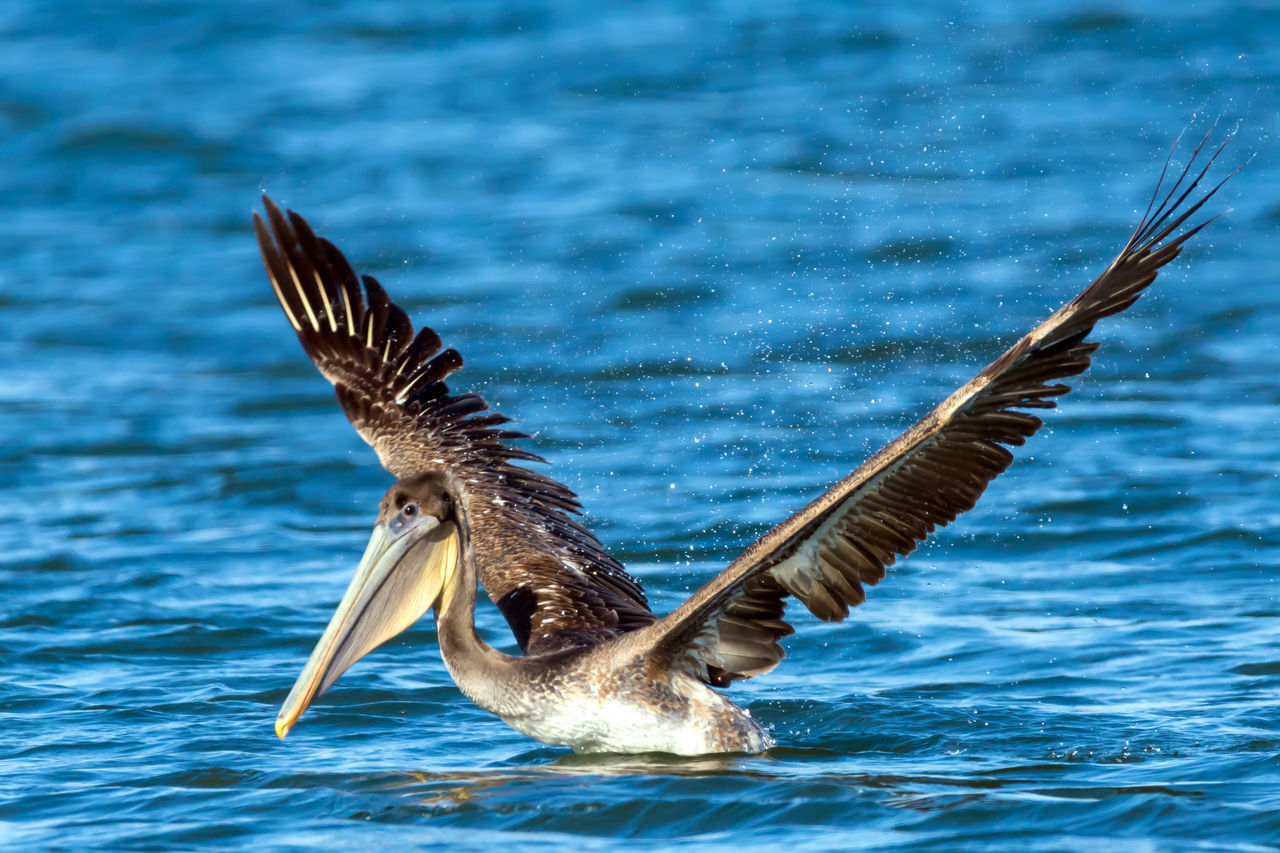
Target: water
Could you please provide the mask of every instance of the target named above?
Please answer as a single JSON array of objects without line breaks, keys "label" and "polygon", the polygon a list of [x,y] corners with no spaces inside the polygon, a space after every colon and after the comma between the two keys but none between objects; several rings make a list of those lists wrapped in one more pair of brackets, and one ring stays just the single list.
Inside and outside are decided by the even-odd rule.
[{"label": "water", "polygon": [[[292,849],[318,847],[734,848],[762,842],[803,849],[1089,850],[1257,849],[1280,843],[1280,604],[1277,224],[1280,14],[1268,6],[916,4],[852,13],[839,3],[680,5],[434,3],[102,4],[17,1],[0,14],[0,435],[0,768],[0,839],[13,849]],[[1097,365],[977,508],[897,567],[843,626],[801,617],[779,670],[733,689],[780,741],[768,755],[697,760],[578,757],[530,742],[464,701],[442,669],[428,619],[350,672],[281,743],[272,719],[354,567],[388,478],[349,427],[272,302],[247,221],[260,190],[301,211],[469,360],[453,387],[477,389],[536,437],[529,443],[584,500],[592,528],[647,585],[656,610],[671,609],[754,539],[910,422],[1096,274],[1136,223],[1173,136],[1208,116],[1239,132],[1225,159],[1259,155],[1212,206],[1230,208],[1131,312],[1101,328]],[[510,644],[496,611],[484,609],[480,627],[493,642]]]}]

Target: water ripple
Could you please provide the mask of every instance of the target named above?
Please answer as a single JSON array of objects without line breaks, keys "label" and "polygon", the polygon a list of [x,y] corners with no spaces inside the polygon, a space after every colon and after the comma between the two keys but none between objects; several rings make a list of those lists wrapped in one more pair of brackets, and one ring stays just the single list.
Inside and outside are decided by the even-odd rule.
[{"label": "water ripple", "polygon": [[[775,5],[408,3],[146,4],[111,10],[78,0],[16,1],[0,19],[1,208],[0,339],[0,657],[0,843],[17,849],[543,848],[885,850],[1276,849],[1278,772],[1280,383],[1275,273],[1277,16],[1271,7],[1003,5]],[[645,583],[658,610],[672,608],[758,536],[907,425],[1098,272],[1128,233],[1174,134],[1206,113],[1239,130],[1230,162],[1258,153],[1215,210],[1231,207],[1127,315],[1100,327],[1096,365],[975,510],[895,567],[845,625],[827,625],[791,608],[798,630],[778,671],[734,690],[781,743],[761,757],[574,756],[530,742],[462,699],[438,658],[430,619],[352,670],[282,743],[270,723],[357,560],[386,478],[297,348],[265,285],[247,219],[260,190],[295,206],[468,358],[454,385],[477,389],[533,436],[529,443],[584,500],[590,525]],[[499,615],[483,607],[480,633],[510,649]]]}]

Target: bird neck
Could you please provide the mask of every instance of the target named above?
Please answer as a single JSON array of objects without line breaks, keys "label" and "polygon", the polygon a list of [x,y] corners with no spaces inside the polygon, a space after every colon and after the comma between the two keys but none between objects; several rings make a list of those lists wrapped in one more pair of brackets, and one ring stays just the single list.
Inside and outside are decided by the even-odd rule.
[{"label": "bird neck", "polygon": [[515,659],[496,650],[478,636],[475,627],[475,608],[477,596],[477,581],[474,557],[469,542],[464,542],[459,552],[457,569],[444,591],[436,613],[437,635],[442,657],[457,686],[465,695],[482,708],[501,715],[506,710],[502,685],[509,680]]}]

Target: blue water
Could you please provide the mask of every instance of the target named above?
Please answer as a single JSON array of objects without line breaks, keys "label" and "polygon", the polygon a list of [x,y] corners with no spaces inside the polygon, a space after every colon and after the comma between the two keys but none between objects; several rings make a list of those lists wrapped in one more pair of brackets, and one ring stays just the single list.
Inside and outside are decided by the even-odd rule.
[{"label": "blue water", "polygon": [[[726,850],[765,842],[795,849],[1102,850],[1274,849],[1280,842],[1280,347],[1280,165],[1280,14],[1272,4],[910,4],[857,13],[842,3],[241,3],[7,1],[0,17],[0,845],[16,849],[617,848]],[[354,668],[279,742],[272,719],[352,572],[388,478],[346,422],[275,305],[257,256],[248,216],[262,190],[301,212],[469,360],[452,387],[478,390],[534,437],[529,443],[584,500],[590,525],[667,611],[780,520],[926,410],[1099,272],[1136,224],[1174,136],[1218,119],[1228,168],[1258,155],[1210,207],[1227,210],[1131,312],[1101,327],[1096,366],[975,509],[899,565],[844,625],[823,625],[792,607],[798,630],[778,671],[733,689],[781,744],[765,756],[698,759],[577,757],[527,740],[461,698],[440,663],[429,618]],[[484,608],[480,628],[493,643],[511,645],[497,611]]]}]

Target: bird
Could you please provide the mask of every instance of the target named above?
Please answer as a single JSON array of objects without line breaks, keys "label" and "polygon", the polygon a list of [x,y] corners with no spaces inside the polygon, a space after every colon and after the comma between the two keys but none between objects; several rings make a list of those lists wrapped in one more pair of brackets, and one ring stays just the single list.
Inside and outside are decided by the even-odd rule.
[{"label": "bird", "polygon": [[[445,382],[464,362],[430,327],[415,329],[374,277],[357,275],[341,251],[293,211],[283,211],[264,194],[265,217],[253,213],[254,229],[271,287],[304,350],[334,387],[340,407],[395,481],[381,499],[371,538],[344,595],[278,713],[274,730],[283,739],[307,707],[357,661],[434,610],[439,653],[462,695],[537,741],[586,753],[757,754],[776,745],[769,730],[725,694],[732,682],[768,673],[784,658],[782,640],[794,631],[784,612],[792,596],[822,621],[842,621],[899,558],[973,506],[989,484],[1013,462],[1012,452],[1043,425],[1039,415],[1071,389],[1061,381],[1086,371],[1099,344],[1088,339],[1097,321],[1130,307],[1191,238],[1218,216],[1187,224],[1241,166],[1208,190],[1197,190],[1227,143],[1211,147],[1206,133],[1174,180],[1171,149],[1146,212],[1117,256],[1096,279],[876,454],[754,542],[738,558],[667,616],[653,614],[641,586],[582,523],[579,499],[565,486],[529,466],[545,461],[514,443],[527,438],[475,393],[453,393]],[[520,654],[500,652],[479,637],[474,624],[478,585],[482,585],[510,627]]]}]

